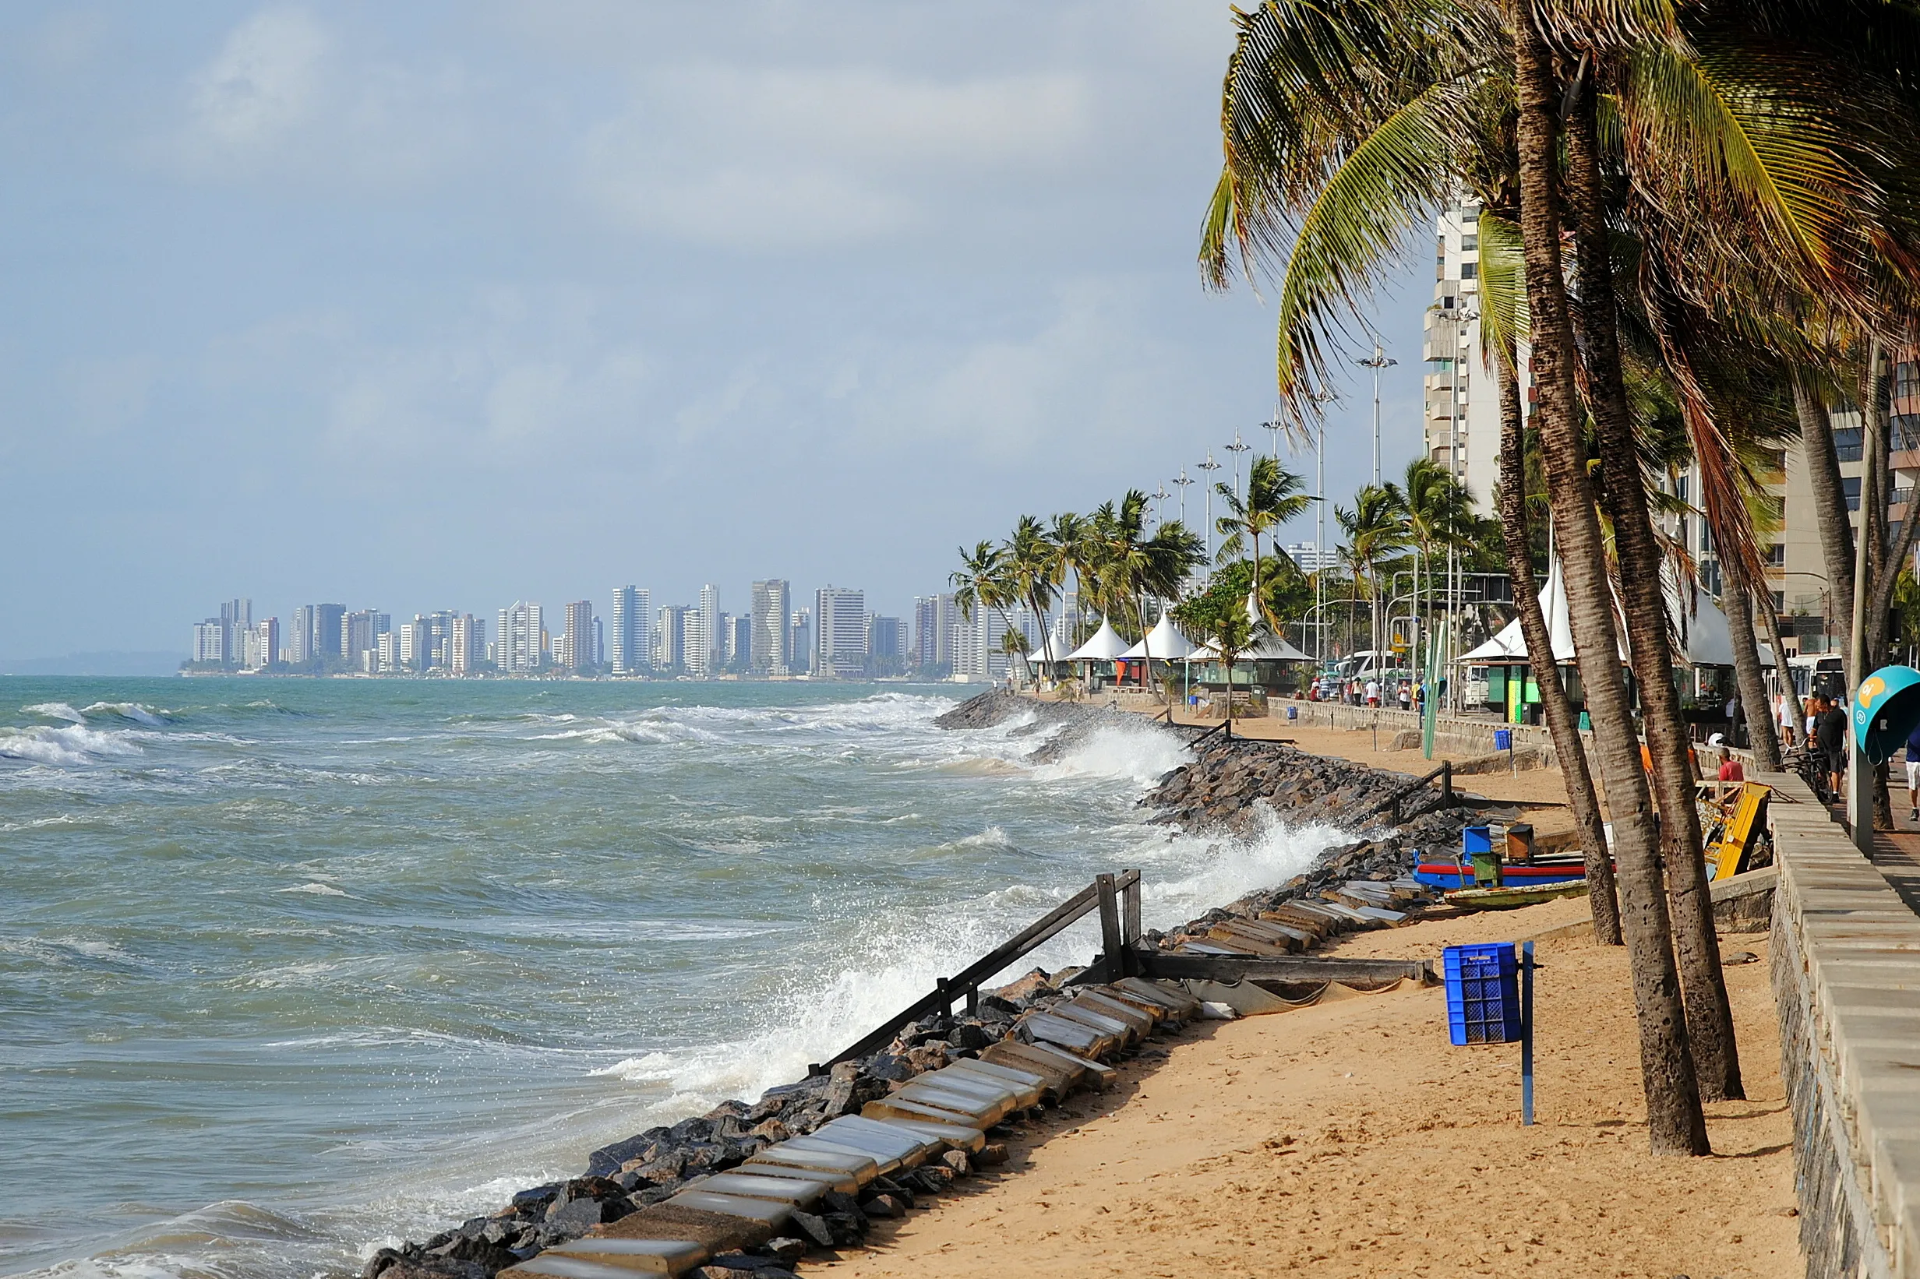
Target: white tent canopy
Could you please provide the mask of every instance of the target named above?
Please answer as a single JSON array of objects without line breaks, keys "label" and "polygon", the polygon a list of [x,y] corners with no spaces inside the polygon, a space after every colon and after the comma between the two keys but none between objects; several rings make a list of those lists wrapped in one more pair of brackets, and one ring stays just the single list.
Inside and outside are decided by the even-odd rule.
[{"label": "white tent canopy", "polygon": [[[1251,628],[1251,637],[1247,648],[1240,653],[1236,660],[1257,660],[1306,661],[1311,659],[1281,636],[1275,633],[1261,614],[1254,596],[1250,591],[1247,602],[1247,612]],[[1193,650],[1191,657],[1196,660],[1218,660],[1218,650],[1209,642]]]},{"label": "white tent canopy", "polygon": [[[1548,579],[1537,597],[1548,628],[1555,664],[1573,663],[1575,655],[1565,587],[1558,558],[1550,559]],[[1459,663],[1470,664],[1525,662],[1528,656],[1520,621],[1516,618],[1491,639],[1458,659]]]},{"label": "white tent canopy", "polygon": [[1125,659],[1145,658],[1171,660],[1181,660],[1195,653],[1195,647],[1175,625],[1169,613],[1163,612],[1159,620],[1143,641],[1128,648],[1120,656]]},{"label": "white tent canopy", "polygon": [[1063,660],[1074,661],[1109,661],[1123,657],[1127,650],[1124,639],[1113,629],[1108,621],[1103,618],[1100,628],[1081,646]]},{"label": "white tent canopy", "polygon": [[[1684,598],[1668,566],[1662,566],[1668,612],[1683,642],[1677,645],[1678,655],[1689,665],[1733,665],[1732,647],[1727,619],[1706,593],[1691,585]],[[1557,557],[1550,562],[1548,580],[1538,597],[1550,634],[1555,664],[1573,663],[1575,655],[1563,577]],[[1517,617],[1490,640],[1457,659],[1462,664],[1525,662],[1529,658],[1520,623]],[[1772,666],[1773,659],[1769,646],[1759,645],[1762,666]]]}]

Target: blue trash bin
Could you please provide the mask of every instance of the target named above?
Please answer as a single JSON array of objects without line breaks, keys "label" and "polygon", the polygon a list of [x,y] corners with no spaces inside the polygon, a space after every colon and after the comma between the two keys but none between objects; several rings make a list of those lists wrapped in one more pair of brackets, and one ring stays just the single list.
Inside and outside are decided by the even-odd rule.
[{"label": "blue trash bin", "polygon": [[1298,707],[1289,705],[1287,708],[1287,720],[1294,721],[1298,719]]},{"label": "blue trash bin", "polygon": [[1451,1043],[1455,1045],[1491,1044],[1517,1041],[1522,1033],[1516,945],[1512,942],[1447,947],[1442,954]]},{"label": "blue trash bin", "polygon": [[1494,733],[1494,747],[1496,751],[1507,751],[1512,749],[1512,733],[1510,728],[1495,728]]},{"label": "blue trash bin", "polygon": [[1468,856],[1477,853],[1486,853],[1492,851],[1492,843],[1490,827],[1485,825],[1466,826],[1462,831],[1463,853]]}]

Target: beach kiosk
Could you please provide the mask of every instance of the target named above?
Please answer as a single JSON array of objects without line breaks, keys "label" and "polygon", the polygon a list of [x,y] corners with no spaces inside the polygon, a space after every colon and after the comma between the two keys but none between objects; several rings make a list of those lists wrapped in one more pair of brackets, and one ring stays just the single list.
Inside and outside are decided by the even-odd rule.
[{"label": "beach kiosk", "polygon": [[1155,661],[1166,663],[1183,662],[1197,651],[1195,646],[1175,625],[1169,613],[1163,612],[1160,618],[1144,639],[1123,651],[1120,660],[1140,663],[1140,687],[1151,687],[1152,681],[1151,663]]},{"label": "beach kiosk", "polygon": [[[1487,705],[1498,709],[1506,723],[1538,722],[1540,694],[1520,622],[1517,617],[1493,637],[1456,660],[1468,681],[1478,680],[1478,670],[1485,669]],[[1561,668],[1562,683],[1577,707],[1584,699],[1574,662],[1575,653],[1564,580],[1556,557],[1550,561],[1547,581],[1537,596],[1551,640],[1553,665]]]},{"label": "beach kiosk", "polygon": [[1066,661],[1083,663],[1088,693],[1094,691],[1093,676],[1093,666],[1094,662],[1111,663],[1121,658],[1128,647],[1123,637],[1113,629],[1109,621],[1103,617],[1100,627],[1086,642],[1067,656]]}]

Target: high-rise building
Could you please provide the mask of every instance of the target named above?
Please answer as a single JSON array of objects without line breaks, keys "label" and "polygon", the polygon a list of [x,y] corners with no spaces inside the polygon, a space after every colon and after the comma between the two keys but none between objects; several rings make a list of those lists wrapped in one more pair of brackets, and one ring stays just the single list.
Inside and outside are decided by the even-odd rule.
[{"label": "high-rise building", "polygon": [[497,635],[496,663],[501,671],[512,673],[526,673],[541,670],[545,663],[545,631],[542,620],[542,610],[540,604],[517,601],[512,605],[499,611]]},{"label": "high-rise building", "polygon": [[306,642],[306,660],[340,659],[342,655],[342,621],[346,614],[345,606],[338,604],[309,605],[309,630]]},{"label": "high-rise building", "polygon": [[264,669],[284,659],[281,654],[281,627],[278,617],[268,617],[257,624],[259,668]]},{"label": "high-rise building", "polygon": [[955,597],[951,594],[916,597],[915,605],[914,658],[920,668],[936,675],[948,674],[953,668],[953,635],[959,620]]},{"label": "high-rise building", "polygon": [[612,673],[618,677],[637,674],[650,665],[651,612],[650,591],[631,585],[615,588],[613,595],[612,628],[609,644]]},{"label": "high-rise building", "polygon": [[654,666],[660,671],[682,673],[687,668],[688,630],[697,628],[697,614],[686,605],[663,606],[659,611],[654,644]]},{"label": "high-rise building", "polygon": [[455,616],[450,626],[448,664],[450,671],[456,675],[471,675],[486,659],[487,646],[484,636],[484,623],[470,614]]},{"label": "high-rise building", "polygon": [[752,582],[749,667],[755,674],[788,675],[792,658],[789,583],[781,578]]},{"label": "high-rise building", "polygon": [[584,673],[591,670],[595,664],[594,623],[591,600],[569,602],[564,609],[565,629],[558,658],[559,665],[575,673]]},{"label": "high-rise building", "polygon": [[725,668],[731,672],[743,672],[749,668],[752,637],[751,617],[722,614],[724,631],[726,636]]},{"label": "high-rise building", "polygon": [[230,664],[245,664],[245,634],[252,629],[251,599],[242,597],[237,597],[221,604],[221,621],[226,633],[224,642],[225,656],[223,660]]},{"label": "high-rise building", "polygon": [[227,650],[228,626],[221,618],[212,617],[194,625],[193,638],[193,662],[198,663],[210,663],[225,664],[227,660]]},{"label": "high-rise building", "polygon": [[290,664],[298,665],[308,662],[314,655],[311,644],[314,628],[314,605],[295,606],[291,616],[291,623],[285,642],[285,660]]},{"label": "high-rise building", "polygon": [[[1501,429],[1498,381],[1481,358],[1481,326],[1477,272],[1479,263],[1478,222],[1481,207],[1472,197],[1463,197],[1439,214],[1436,221],[1436,283],[1432,303],[1425,315],[1424,439],[1426,455],[1460,479],[1483,511],[1489,508],[1497,474]],[[1522,399],[1526,400],[1526,375],[1522,369]]]},{"label": "high-rise building", "polygon": [[394,673],[404,668],[400,655],[400,646],[403,636],[411,627],[413,623],[403,623],[398,631],[391,630],[378,636],[376,644],[376,661],[378,670],[382,673]]},{"label": "high-rise building", "polygon": [[363,668],[366,660],[365,655],[376,650],[378,634],[390,629],[389,615],[372,610],[361,610],[343,613],[340,622],[340,656],[350,668]]},{"label": "high-rise building", "polygon": [[875,614],[867,619],[868,670],[870,674],[898,674],[904,667],[907,655],[905,628],[900,618]]},{"label": "high-rise building", "polygon": [[858,590],[826,586],[816,591],[814,619],[816,655],[814,668],[817,673],[834,677],[857,676],[864,673],[866,652],[864,593]]},{"label": "high-rise building", "polygon": [[710,583],[701,587],[697,612],[697,641],[690,627],[687,642],[688,650],[686,664],[688,672],[700,677],[708,677],[722,664],[725,638],[720,622],[718,591],[716,586]]},{"label": "high-rise building", "polygon": [[794,611],[791,616],[789,636],[789,652],[793,655],[789,669],[794,675],[813,672],[815,655],[813,641],[812,609],[803,608]]}]

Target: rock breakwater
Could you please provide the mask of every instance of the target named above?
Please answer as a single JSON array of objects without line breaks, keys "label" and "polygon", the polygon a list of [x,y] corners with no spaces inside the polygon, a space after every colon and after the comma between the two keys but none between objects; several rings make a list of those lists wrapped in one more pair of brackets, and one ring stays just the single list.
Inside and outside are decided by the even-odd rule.
[{"label": "rock breakwater", "polygon": [[[885,1049],[765,1092],[757,1101],[729,1100],[698,1116],[646,1130],[591,1152],[581,1176],[524,1189],[499,1208],[421,1241],[381,1249],[367,1262],[362,1279],[486,1279],[636,1213],[671,1211],[663,1202],[749,1164],[760,1153],[887,1099],[920,1076],[947,1068],[1017,1036],[1020,1021],[1065,1005],[1073,995],[1064,988],[1080,970],[1034,971],[1009,986],[981,994],[971,1011],[931,1015],[905,1026]],[[1407,821],[1389,829],[1375,810],[1414,778],[1270,743],[1215,738],[1200,744],[1192,762],[1167,772],[1141,802],[1157,811],[1150,820],[1200,835],[1245,836],[1264,820],[1324,823],[1355,832],[1355,838],[1324,850],[1305,874],[1245,896],[1168,935],[1148,932],[1145,942],[1169,948],[1227,918],[1258,919],[1263,912],[1354,880],[1390,881],[1407,875],[1419,852],[1456,847],[1469,809],[1432,810],[1413,800]],[[717,1255],[705,1273],[753,1273],[764,1279],[783,1279],[810,1246],[833,1248],[858,1244],[874,1219],[896,1216],[984,1164],[1006,1158],[993,1133],[979,1151],[947,1150],[940,1160],[877,1177],[854,1193],[834,1190],[808,1211],[793,1211],[788,1235],[743,1240]],[[978,731],[1018,721],[1011,734],[1036,739],[1027,763],[1052,763],[1104,728],[1159,731],[1192,741],[1197,732],[1086,704],[1039,702],[997,690],[972,698],[935,721],[943,728]]]}]

